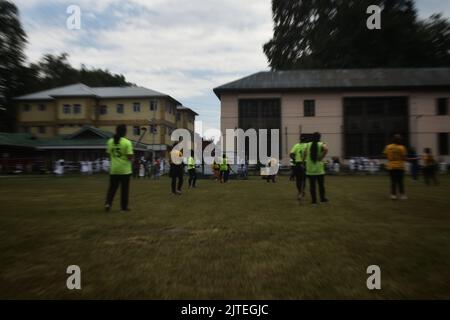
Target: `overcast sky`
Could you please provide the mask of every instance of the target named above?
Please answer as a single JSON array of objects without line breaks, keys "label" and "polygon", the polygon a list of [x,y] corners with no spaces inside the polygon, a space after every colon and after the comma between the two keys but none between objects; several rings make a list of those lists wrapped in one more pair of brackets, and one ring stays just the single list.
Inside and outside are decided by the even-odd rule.
[{"label": "overcast sky", "polygon": [[[29,61],[36,61],[45,53],[58,54],[64,52],[69,53],[71,63],[78,68],[82,63],[87,66],[107,69],[112,72],[124,74],[128,81],[168,94],[200,113],[198,120],[203,121],[206,128],[219,128],[220,104],[212,89],[218,86],[256,72],[268,69],[267,60],[262,50],[262,45],[272,37],[271,0],[265,0],[66,0],[14,0],[20,9],[21,19],[28,36],[27,54]],[[442,12],[450,18],[450,0],[417,0],[420,16],[426,17],[435,12]],[[66,29],[67,9],[68,5],[78,5],[82,10],[81,30],[70,30]]]}]

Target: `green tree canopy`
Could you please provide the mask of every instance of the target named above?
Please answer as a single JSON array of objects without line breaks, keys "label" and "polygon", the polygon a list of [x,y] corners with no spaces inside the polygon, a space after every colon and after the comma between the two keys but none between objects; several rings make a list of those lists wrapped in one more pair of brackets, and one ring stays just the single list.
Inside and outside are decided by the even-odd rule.
[{"label": "green tree canopy", "polygon": [[[385,67],[429,67],[450,65],[450,23],[441,16],[436,15],[425,21],[418,19],[414,0],[361,0],[357,1],[345,0],[273,0],[272,5],[274,24],[274,34],[272,39],[263,46],[271,68],[276,70],[318,68],[362,68]],[[369,30],[366,25],[368,17],[367,8],[374,4],[382,7],[381,20],[381,30]]]}]

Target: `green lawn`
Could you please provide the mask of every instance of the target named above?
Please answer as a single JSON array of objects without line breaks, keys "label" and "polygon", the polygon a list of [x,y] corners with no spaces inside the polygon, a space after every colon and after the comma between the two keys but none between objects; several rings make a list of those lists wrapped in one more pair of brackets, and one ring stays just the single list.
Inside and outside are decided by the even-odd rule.
[{"label": "green lawn", "polygon": [[[131,203],[132,213],[119,214],[116,198],[115,209],[110,215],[103,212],[102,207],[107,184],[107,176],[78,177],[16,177],[0,178],[0,298],[55,298],[229,299],[243,299],[390,298],[450,298],[450,183],[446,176],[439,187],[429,187],[408,180],[407,187],[410,201],[388,201],[387,177],[327,177],[327,185],[330,204],[315,208],[306,203],[300,204],[296,199],[295,185],[284,177],[275,185],[255,179],[248,181],[232,181],[226,186],[210,181],[200,181],[198,190],[186,190],[180,198],[169,194],[169,180],[153,181],[132,181]],[[82,291],[69,291],[66,287],[66,267],[73,264],[80,265],[82,272]],[[382,291],[369,291],[366,286],[366,268],[370,265],[380,265],[382,272]]]}]

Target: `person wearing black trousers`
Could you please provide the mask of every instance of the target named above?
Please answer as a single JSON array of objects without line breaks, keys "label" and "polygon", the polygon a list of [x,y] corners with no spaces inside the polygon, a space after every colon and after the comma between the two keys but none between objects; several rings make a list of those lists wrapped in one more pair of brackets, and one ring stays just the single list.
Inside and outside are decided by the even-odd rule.
[{"label": "person wearing black trousers", "polygon": [[184,171],[183,156],[182,152],[176,149],[175,146],[179,143],[175,143],[171,152],[170,153],[170,168],[169,175],[171,178],[171,188],[172,194],[177,195],[181,195],[182,191]]},{"label": "person wearing black trousers", "polygon": [[131,141],[125,138],[126,134],[126,125],[119,125],[116,129],[116,133],[114,137],[108,140],[107,145],[107,151],[109,154],[111,159],[110,176],[110,181],[105,203],[105,212],[110,212],[115,194],[121,185],[121,211],[124,212],[130,211],[128,206],[129,198],[129,188],[132,171],[133,147]]}]

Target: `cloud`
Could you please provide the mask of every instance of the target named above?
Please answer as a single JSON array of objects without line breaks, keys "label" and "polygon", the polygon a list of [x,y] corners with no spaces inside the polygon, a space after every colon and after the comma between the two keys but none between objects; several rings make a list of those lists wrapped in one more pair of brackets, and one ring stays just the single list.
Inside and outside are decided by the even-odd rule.
[{"label": "cloud", "polygon": [[[22,19],[27,31],[29,42],[27,54],[31,62],[39,59],[43,54],[66,52],[70,54],[70,61],[75,65],[84,64],[89,67],[105,68],[117,73],[122,73],[131,82],[170,94],[182,102],[197,102],[201,106],[189,105],[202,115],[202,110],[207,127],[219,126],[219,102],[212,92],[214,87],[248,74],[267,68],[267,62],[262,50],[262,45],[271,38],[272,26],[270,0],[229,0],[225,1],[213,0],[130,0],[126,1],[112,0],[74,0],[70,1],[58,0],[18,0],[16,3],[23,12]],[[80,5],[82,12],[82,30],[76,31],[67,30],[65,26],[66,7],[72,4]]]}]

